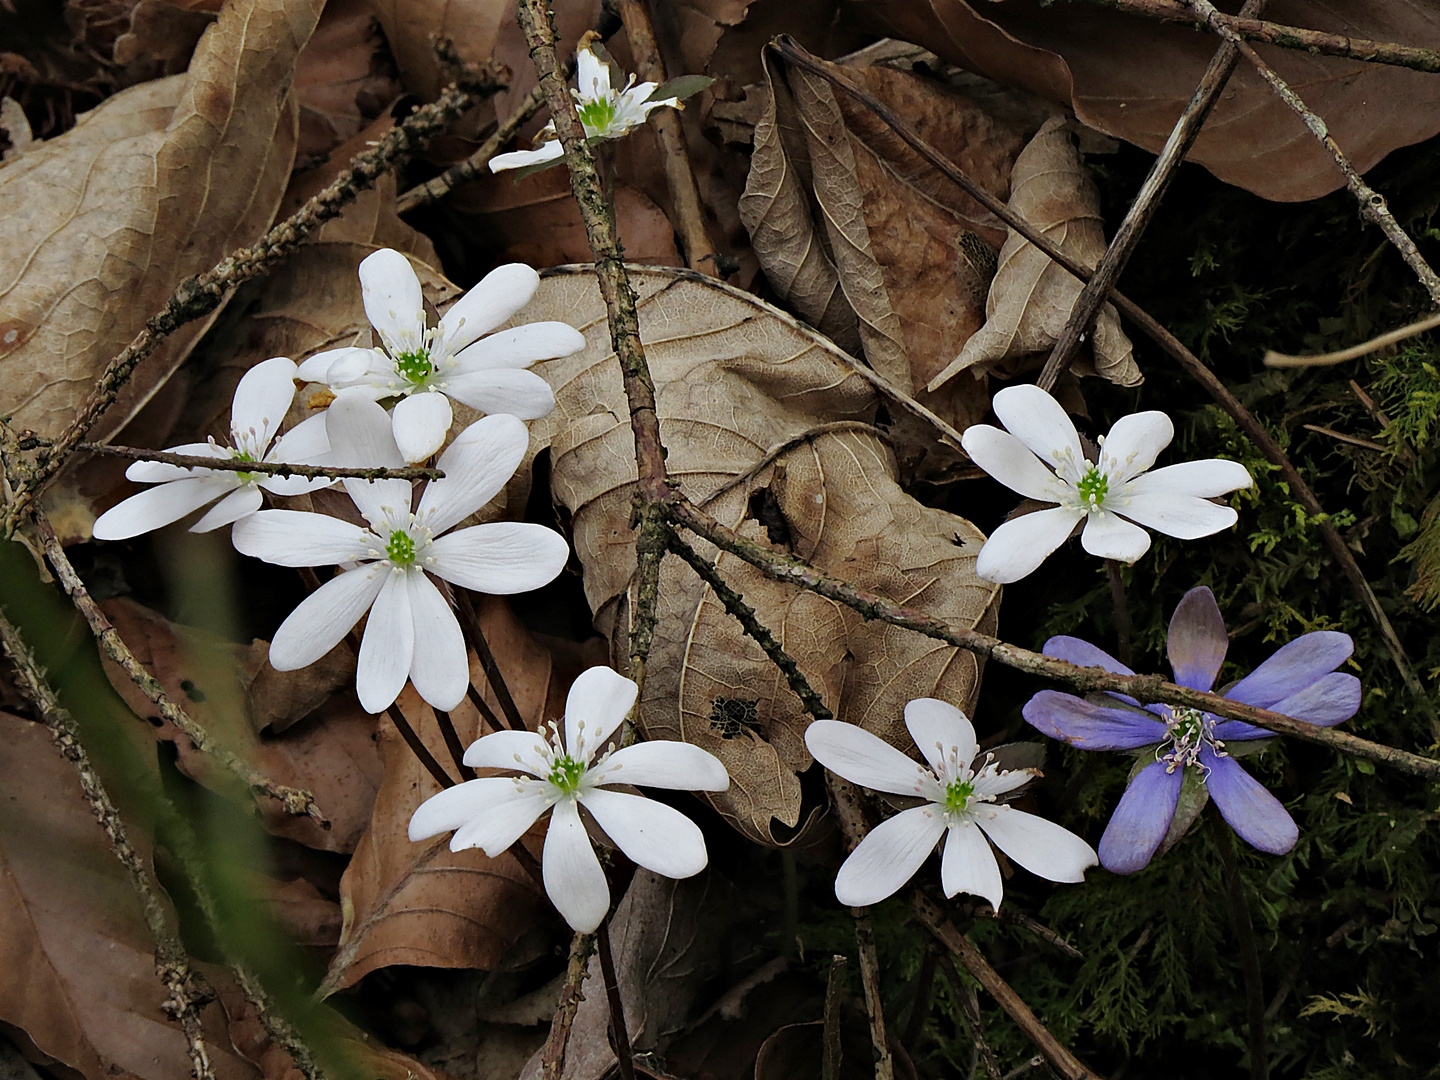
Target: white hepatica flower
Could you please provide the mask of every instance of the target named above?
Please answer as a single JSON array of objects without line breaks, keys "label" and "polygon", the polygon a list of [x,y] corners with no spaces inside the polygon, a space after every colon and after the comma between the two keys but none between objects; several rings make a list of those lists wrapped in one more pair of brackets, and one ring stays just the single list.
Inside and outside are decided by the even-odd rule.
[{"label": "white hepatica flower", "polygon": [[[196,532],[211,531],[258,511],[263,503],[262,489],[277,495],[296,495],[331,485],[331,479],[180,467],[158,462],[136,461],[125,472],[131,481],[158,485],[129,498],[102,514],[92,526],[95,539],[117,541],[165,526],[214,501],[221,500],[190,528]],[[293,400],[297,367],[290,359],[278,356],[255,365],[241,378],[232,401],[230,445],[222,445],[214,440],[171,447],[167,452],[229,460],[326,464],[330,449],[322,417],[311,417],[276,439],[278,430]]]},{"label": "white hepatica flower", "polygon": [[[363,708],[375,714],[389,707],[409,679],[425,700],[438,709],[453,709],[465,695],[469,677],[466,648],[456,616],[430,576],[479,592],[502,595],[532,591],[555,578],[568,559],[568,544],[557,532],[536,524],[496,522],[449,531],[497,494],[519,466],[529,441],[525,424],[511,415],[483,417],[460,433],[437,462],[445,478],[429,482],[412,512],[413,482],[399,479],[342,481],[368,528],[315,512],[264,510],[238,523],[231,536],[240,552],[283,566],[355,565],[338,573],[297,607],[276,632],[268,655],[276,670],[293,670],[312,664],[334,647],[366,612],[370,612],[358,657],[357,692]],[[364,395],[341,393],[324,414],[336,458],[360,467],[403,465],[385,410]]]},{"label": "white hepatica flower", "polygon": [[1078,836],[1047,820],[996,802],[996,798],[1018,788],[1035,775],[1034,770],[1000,771],[988,758],[975,767],[976,737],[972,724],[957,707],[929,697],[908,702],[905,711],[906,726],[930,767],[920,765],[882,739],[854,725],[837,721],[816,721],[806,729],[805,742],[812,755],[833,773],[872,790],[922,798],[925,804],[901,811],[870,831],[842,865],[835,884],[837,899],[848,906],[869,906],[890,896],[910,880],[944,836],[941,874],[946,897],[965,892],[983,897],[998,911],[1003,891],[999,867],[986,837],[1015,862],[1037,875],[1056,882],[1081,882],[1085,870],[1099,861],[1093,849]]},{"label": "white hepatica flower", "polygon": [[[651,82],[636,83],[632,74],[624,89],[612,89],[609,67],[588,48],[580,48],[576,54],[578,86],[571,91],[587,139],[617,140],[645,123],[650,111],[663,106],[683,108],[677,96],[650,100],[659,83]],[[563,147],[556,136],[553,120],[541,130],[551,137],[532,150],[512,152],[495,156],[489,163],[493,172],[541,164],[563,158]]]},{"label": "white hepatica flower", "polygon": [[1220,459],[1192,461],[1148,471],[1175,434],[1168,416],[1152,410],[1120,418],[1102,441],[1098,463],[1085,459],[1074,424],[1057,401],[1038,387],[1027,384],[1004,388],[995,395],[992,408],[1007,430],[974,424],[962,434],[962,445],[976,465],[1008,487],[1029,498],[1058,505],[1010,519],[995,530],[977,557],[976,573],[985,580],[1006,584],[1027,576],[1084,521],[1081,543],[1087,553],[1131,564],[1147,551],[1151,541],[1143,526],[1180,539],[1197,539],[1234,525],[1238,516],[1233,509],[1207,500],[1253,485],[1248,471],[1238,462]]},{"label": "white hepatica flower", "polygon": [[566,323],[549,321],[525,324],[496,333],[489,333],[529,302],[540,284],[536,270],[519,262],[498,267],[455,302],[434,327],[428,327],[420,282],[408,259],[398,251],[382,248],[363,259],[359,271],[365,311],[384,348],[378,349],[350,347],[315,354],[299,365],[300,378],[326,384],[333,392],[354,388],[377,401],[398,398],[393,415],[394,436],[407,463],[421,461],[440,448],[453,422],[451,398],[485,414],[506,413],[528,421],[548,415],[556,401],[545,379],[527,369],[539,361],[567,356],[584,347],[584,335]]},{"label": "white hepatica flower", "polygon": [[606,667],[592,667],[577,677],[567,697],[563,734],[552,724],[547,735],[523,731],[502,731],[486,735],[470,746],[463,759],[471,767],[507,769],[527,774],[520,777],[485,776],[447,789],[425,801],[413,814],[407,835],[414,842],[454,829],[451,851],[480,847],[493,859],[514,844],[547,810],[553,808],[542,852],[543,881],[551,901],[575,931],[589,932],[598,927],[609,909],[610,896],[605,873],[594,851],[579,810],[582,805],[613,843],[633,862],[663,876],[682,879],[701,872],[708,858],[701,829],[678,810],[638,795],[609,789],[609,785],[634,785],[681,790],[724,791],[730,783],[726,768],[717,758],[697,746],[677,741],[647,741],[596,756],[635,705],[637,684]]}]

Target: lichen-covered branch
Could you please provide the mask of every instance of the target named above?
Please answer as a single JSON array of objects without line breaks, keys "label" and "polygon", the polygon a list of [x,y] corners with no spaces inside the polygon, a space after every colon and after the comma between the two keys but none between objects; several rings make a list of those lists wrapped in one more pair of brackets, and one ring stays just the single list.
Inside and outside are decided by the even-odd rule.
[{"label": "lichen-covered branch", "polygon": [[[235,458],[213,458],[139,448],[92,443],[81,443],[76,450],[104,456],[168,464],[183,468],[199,468],[213,471],[250,473],[283,477],[298,476],[308,478],[330,477],[335,478],[426,480],[444,479],[443,471],[431,467],[375,468],[307,465],[282,462],[251,461]],[[25,448],[26,440],[23,432],[19,437],[21,447]]]},{"label": "lichen-covered branch", "polygon": [[210,756],[252,791],[279,802],[288,814],[309,816],[327,830],[330,825],[310,792],[278,784],[266,777],[213,739],[208,732],[173,701],[154,677],[135,657],[88,591],[60,544],[47,518],[39,507],[32,507],[35,537],[76,608],[84,618],[104,654],[115,662],[159,710],[163,718],[187,737],[196,749]]},{"label": "lichen-covered branch", "polygon": [[580,1004],[584,999],[582,986],[588,971],[589,959],[596,946],[595,934],[577,933],[572,941],[566,976],[548,1036],[541,1052],[541,1080],[560,1080],[563,1073],[570,1032]]},{"label": "lichen-covered branch", "polygon": [[179,1022],[187,1041],[193,1076],[198,1080],[215,1080],[198,1009],[214,996],[202,976],[194,971],[176,932],[170,926],[166,911],[140,857],[129,840],[127,829],[115,804],[89,758],[73,718],[59,702],[43,671],[16,628],[0,611],[0,644],[16,669],[22,693],[31,700],[61,754],[75,766],[85,798],[140,900],[143,918],[155,944],[155,968],[170,994],[162,1009]]},{"label": "lichen-covered branch", "polygon": [[137,337],[109,362],[72,421],[51,446],[40,450],[36,468],[23,489],[15,493],[6,511],[2,536],[12,535],[38,492],[64,465],[87,433],[112,405],[137,366],[172,332],[214,310],[229,291],[241,283],[265,273],[293,253],[310,233],[339,214],[362,191],[417,150],[479,100],[504,88],[509,74],[502,66],[487,65],[444,90],[436,101],[415,110],[373,146],[355,157],[334,181],[283,222],[271,228],[254,246],[237,250],[203,274],[182,281],[160,312],[151,316]]}]

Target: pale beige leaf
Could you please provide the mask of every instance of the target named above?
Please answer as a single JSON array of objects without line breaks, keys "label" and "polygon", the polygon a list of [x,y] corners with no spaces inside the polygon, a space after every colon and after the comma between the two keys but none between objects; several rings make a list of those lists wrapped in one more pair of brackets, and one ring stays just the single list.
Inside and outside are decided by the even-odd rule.
[{"label": "pale beige leaf", "polygon": [[[321,0],[232,0],[198,45],[188,73],[125,90],[85,116],[75,128],[0,169],[0,317],[0,413],[13,414],[14,424],[54,435],[68,420],[106,362],[125,345],[184,277],[206,270],[235,246],[253,241],[270,225],[294,157],[297,116],[293,96],[278,90],[289,85],[296,57],[318,19]],[[114,432],[176,367],[205,325],[202,320],[174,335],[142,365],[96,434]]]},{"label": "pale beige leaf", "polygon": [[[77,772],[52,744],[44,726],[0,711],[0,788],[6,795],[0,806],[0,1022],[25,1034],[45,1063],[64,1076],[71,1068],[89,1080],[171,1080],[191,1074],[185,1034],[161,1009],[169,993],[155,972],[154,949],[136,893],[82,795]],[[212,1003],[201,1014],[216,1080],[253,1080],[256,1070],[230,1050],[224,1014]],[[129,836],[146,863],[151,858],[144,829],[132,825]]]},{"label": "pale beige leaf", "polygon": [[[868,385],[844,363],[832,342],[751,295],[686,272],[636,267],[631,272],[672,477],[714,517],[756,539],[781,543],[825,569],[960,626],[991,625],[998,588],[975,577],[972,564],[983,537],[968,521],[917,504],[895,483],[895,464],[880,434],[868,424],[876,405]],[[668,559],[662,570],[660,616],[640,714],[647,736],[690,740],[720,757],[730,771],[733,787],[710,801],[747,835],[766,844],[789,841],[802,821],[799,774],[812,764],[802,742],[807,718],[783,679],[683,563]],[[559,317],[583,329],[589,346],[574,356],[542,365],[559,401],[555,415],[531,427],[537,440],[550,442],[553,494],[573,514],[574,539],[596,623],[623,652],[634,551],[630,524],[635,463],[628,411],[598,292],[588,269],[554,270],[519,320]],[[726,556],[720,569],[747,598],[836,714],[901,744],[901,712],[908,699],[934,693],[968,709],[979,686],[974,657],[895,628],[865,625],[859,617],[809,593],[770,583]]]},{"label": "pale beige leaf", "polygon": [[[999,266],[987,298],[985,327],[968,340],[957,358],[931,382],[932,388],[966,369],[984,373],[1002,362],[1050,349],[1060,334],[1082,288],[1082,283],[1013,231],[1000,251]],[[1097,191],[1086,170],[1063,118],[1048,120],[1016,160],[1009,206],[1067,254],[1086,265],[1094,267],[1107,249]],[[1119,385],[1134,386],[1143,380],[1113,305],[1107,303],[1100,311],[1092,339],[1094,372]]]}]

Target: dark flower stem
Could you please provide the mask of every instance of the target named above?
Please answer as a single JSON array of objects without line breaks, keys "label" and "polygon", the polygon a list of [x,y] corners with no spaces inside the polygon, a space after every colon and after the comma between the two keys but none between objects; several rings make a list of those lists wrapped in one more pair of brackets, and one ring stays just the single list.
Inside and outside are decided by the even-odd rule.
[{"label": "dark flower stem", "polygon": [[[482,631],[477,613],[467,590],[456,588],[454,592],[461,625],[468,642],[480,659],[488,681],[494,691],[502,712],[509,727],[515,730],[528,730],[491,649]],[[488,706],[484,711],[489,713]]]},{"label": "dark flower stem", "polygon": [[1217,811],[1212,814],[1211,823],[1220,857],[1222,877],[1239,948],[1247,1005],[1251,1080],[1268,1080],[1268,1055],[1266,1041],[1266,1007],[1257,944],[1238,863],[1233,833]]},{"label": "dark flower stem", "polygon": [[633,1053],[631,1047],[611,949],[608,917],[598,928],[595,935],[602,976],[609,1005],[611,1038],[618,1061],[621,1080],[635,1080]]},{"label": "dark flower stem", "polygon": [[847,960],[844,955],[834,954],[832,958],[827,981],[823,1018],[823,1042],[821,1072],[822,1080],[839,1080],[842,1057],[840,1022],[840,1005],[843,994],[844,976]]},{"label": "dark flower stem", "polygon": [[393,703],[387,707],[387,714],[401,736],[416,757],[442,788],[453,787],[455,783],[426,746],[397,704]]},{"label": "dark flower stem", "polygon": [[1132,627],[1123,578],[1121,565],[1117,560],[1105,559],[1109,584],[1115,615],[1117,658],[1128,667],[1132,665]]},{"label": "dark flower stem", "polygon": [[475,771],[463,763],[464,747],[448,712],[438,709],[432,709],[440,729],[448,751],[463,781],[475,778]]}]

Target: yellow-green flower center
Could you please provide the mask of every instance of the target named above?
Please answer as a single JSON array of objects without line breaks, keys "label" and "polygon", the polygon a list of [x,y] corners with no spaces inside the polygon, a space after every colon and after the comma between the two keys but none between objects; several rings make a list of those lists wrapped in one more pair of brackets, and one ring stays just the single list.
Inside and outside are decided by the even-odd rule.
[{"label": "yellow-green flower center", "polygon": [[1082,501],[1090,506],[1098,506],[1103,503],[1108,491],[1108,482],[1104,474],[1096,467],[1092,465],[1077,486]]},{"label": "yellow-green flower center", "polygon": [[568,794],[573,793],[578,790],[580,782],[586,770],[585,763],[568,756],[558,756],[553,762],[549,778],[550,782],[562,791]]},{"label": "yellow-green flower center", "polygon": [[972,782],[957,779],[953,781],[946,787],[944,804],[947,813],[957,814],[965,810],[974,793],[974,786]]},{"label": "yellow-green flower center", "polygon": [[577,111],[583,125],[592,132],[600,132],[606,130],[614,119],[616,112],[616,105],[609,98],[596,101],[579,104]]},{"label": "yellow-green flower center", "polygon": [[394,565],[403,566],[413,565],[415,561],[415,543],[413,539],[408,533],[397,531],[391,533],[386,546],[387,559]]},{"label": "yellow-green flower center", "polygon": [[[257,459],[246,450],[242,449],[238,449],[234,451],[234,459],[251,463]],[[255,481],[262,475],[252,472],[237,472],[236,475],[241,482],[247,484]]]},{"label": "yellow-green flower center", "polygon": [[400,353],[394,358],[395,370],[399,375],[417,386],[423,384],[435,370],[427,350],[419,349]]}]

